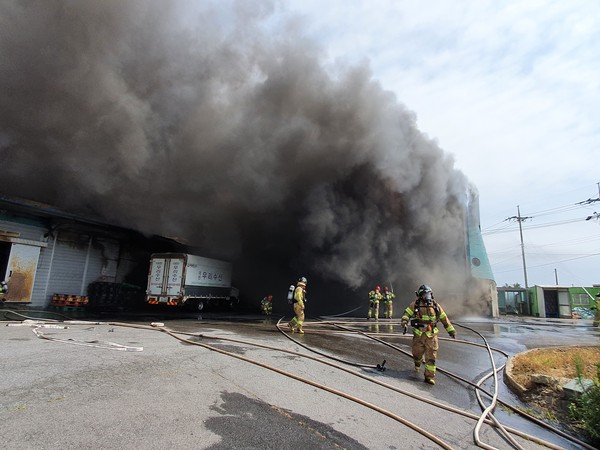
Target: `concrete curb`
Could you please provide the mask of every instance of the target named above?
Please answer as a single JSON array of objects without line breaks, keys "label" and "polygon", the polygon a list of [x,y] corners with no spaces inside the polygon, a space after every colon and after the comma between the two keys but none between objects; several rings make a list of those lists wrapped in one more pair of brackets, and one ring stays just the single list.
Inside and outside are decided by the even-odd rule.
[{"label": "concrete curb", "polygon": [[515,357],[529,352],[536,349],[532,349],[525,352],[519,353],[512,356],[507,359],[506,365],[504,369],[504,374],[503,379],[505,383],[510,389],[512,391],[520,397],[526,393],[527,389],[519,383],[517,382],[512,373],[514,366],[514,359]]}]

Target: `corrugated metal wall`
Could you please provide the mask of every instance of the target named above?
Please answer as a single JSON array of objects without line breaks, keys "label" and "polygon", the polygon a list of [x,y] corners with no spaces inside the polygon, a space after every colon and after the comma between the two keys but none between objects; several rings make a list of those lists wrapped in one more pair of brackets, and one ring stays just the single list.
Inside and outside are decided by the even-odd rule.
[{"label": "corrugated metal wall", "polygon": [[4,213],[0,213],[0,230],[19,233],[19,238],[44,243],[48,246],[41,248],[30,307],[44,307],[48,305],[53,294],[87,295],[88,284],[97,280],[112,282],[117,281],[117,271],[119,264],[120,244],[118,240],[105,237],[99,237],[86,230],[84,225],[80,227],[71,225],[69,231],[56,229],[49,233],[48,227],[42,219],[38,220]]},{"label": "corrugated metal wall", "polygon": [[94,237],[90,249],[90,254],[87,272],[84,283],[87,295],[87,288],[90,283],[96,281],[116,282],[117,268],[119,264],[119,259],[120,245],[118,241],[101,237]]},{"label": "corrugated metal wall", "polygon": [[52,266],[51,276],[48,285],[49,299],[54,294],[81,295],[87,295],[88,284],[97,280],[115,282],[118,263],[119,247],[118,241],[105,238],[99,238],[89,234],[70,231],[58,231]]},{"label": "corrugated metal wall", "polygon": [[81,286],[85,265],[89,240],[89,236],[72,232],[56,231],[57,235],[49,282],[48,285],[48,294],[50,297],[54,294],[81,295]]}]

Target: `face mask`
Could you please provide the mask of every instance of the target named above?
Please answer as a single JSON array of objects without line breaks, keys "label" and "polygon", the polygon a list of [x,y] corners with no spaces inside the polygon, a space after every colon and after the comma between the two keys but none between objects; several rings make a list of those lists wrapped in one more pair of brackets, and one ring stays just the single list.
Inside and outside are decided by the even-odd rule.
[{"label": "face mask", "polygon": [[432,300],[432,296],[431,292],[428,292],[424,294],[422,298],[425,300]]}]

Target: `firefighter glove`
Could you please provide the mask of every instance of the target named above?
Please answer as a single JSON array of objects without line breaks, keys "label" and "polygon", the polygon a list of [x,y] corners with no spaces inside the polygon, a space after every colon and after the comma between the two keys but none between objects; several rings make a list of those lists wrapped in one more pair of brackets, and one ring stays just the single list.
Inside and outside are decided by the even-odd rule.
[{"label": "firefighter glove", "polygon": [[456,332],[453,332],[449,333],[449,334],[452,339],[456,339]]}]

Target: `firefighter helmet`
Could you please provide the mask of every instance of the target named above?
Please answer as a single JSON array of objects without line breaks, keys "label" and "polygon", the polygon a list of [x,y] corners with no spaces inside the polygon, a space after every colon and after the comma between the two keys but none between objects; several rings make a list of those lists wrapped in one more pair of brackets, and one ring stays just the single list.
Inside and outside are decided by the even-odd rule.
[{"label": "firefighter helmet", "polygon": [[427,285],[421,285],[416,292],[417,296],[421,296],[424,294],[428,293],[432,293],[432,289]]},{"label": "firefighter helmet", "polygon": [[305,277],[301,277],[298,279],[298,283],[302,283],[306,285],[307,283],[307,279]]},{"label": "firefighter helmet", "polygon": [[376,286],[375,289],[378,293],[380,290],[380,286]]},{"label": "firefighter helmet", "polygon": [[385,293],[386,292],[388,291],[388,287],[386,285],[384,288]]}]

